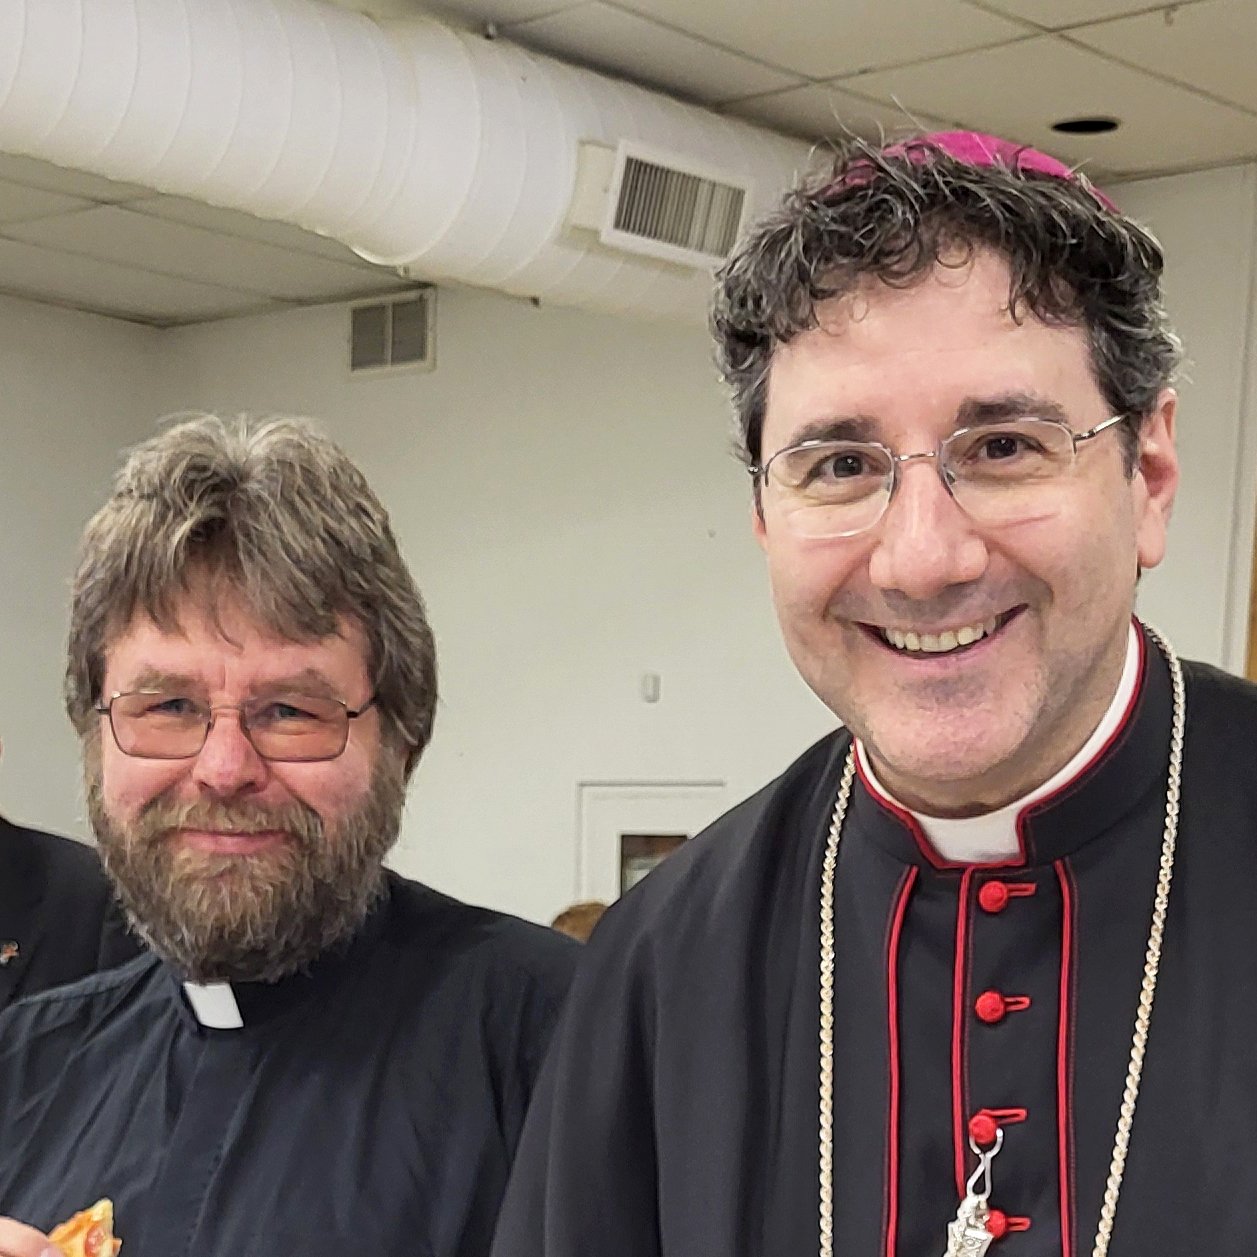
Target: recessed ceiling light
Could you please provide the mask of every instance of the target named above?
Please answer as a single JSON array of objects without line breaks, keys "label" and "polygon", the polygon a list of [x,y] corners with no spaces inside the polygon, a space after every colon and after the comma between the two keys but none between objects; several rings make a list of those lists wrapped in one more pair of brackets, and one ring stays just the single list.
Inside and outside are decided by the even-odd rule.
[{"label": "recessed ceiling light", "polygon": [[1071,135],[1095,135],[1108,133],[1116,130],[1120,125],[1120,119],[1104,116],[1085,116],[1074,118],[1062,119],[1053,124],[1051,129],[1059,133]]}]

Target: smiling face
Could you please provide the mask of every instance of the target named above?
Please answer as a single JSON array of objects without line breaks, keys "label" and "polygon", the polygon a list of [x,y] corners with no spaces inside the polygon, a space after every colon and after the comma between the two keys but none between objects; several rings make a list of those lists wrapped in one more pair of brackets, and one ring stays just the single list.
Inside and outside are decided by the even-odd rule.
[{"label": "smiling face", "polygon": [[[1074,465],[1059,481],[1055,511],[997,528],[977,525],[948,494],[930,458],[901,464],[898,490],[879,523],[859,535],[821,540],[802,536],[772,483],[766,484],[755,528],[768,559],[774,598],[788,649],[805,681],[866,745],[881,781],[906,805],[936,815],[964,815],[993,809],[1036,787],[1064,765],[1093,731],[1111,700],[1120,676],[1138,569],[1160,562],[1178,473],[1173,446],[1174,396],[1168,390],[1142,428],[1134,476],[1125,474],[1120,437],[1112,430],[1080,445]],[[1110,417],[1094,377],[1084,331],[1009,316],[1007,267],[996,256],[980,252],[969,265],[936,269],[919,283],[899,290],[874,282],[819,307],[820,325],[776,350],[770,370],[762,442],[764,459],[804,438],[855,431],[902,454],[927,451],[975,415],[1009,412],[1063,418],[1081,432]]]},{"label": "smiling face", "polygon": [[344,753],[320,762],[275,762],[262,759],[246,737],[237,712],[224,710],[250,700],[335,696],[357,710],[371,695],[364,637],[356,625],[343,620],[340,633],[317,641],[290,642],[262,630],[237,601],[219,605],[216,624],[197,602],[185,600],[174,633],[141,615],[107,648],[103,696],[154,688],[218,709],[204,746],[196,756],[177,760],[143,759],[122,753],[104,716],[84,747],[88,803],[104,861],[132,918],[157,952],[193,980],[272,980],[301,967],[357,928],[381,888],[381,864],[397,833],[405,793],[399,752],[381,742],[378,712],[372,707],[350,724]]}]

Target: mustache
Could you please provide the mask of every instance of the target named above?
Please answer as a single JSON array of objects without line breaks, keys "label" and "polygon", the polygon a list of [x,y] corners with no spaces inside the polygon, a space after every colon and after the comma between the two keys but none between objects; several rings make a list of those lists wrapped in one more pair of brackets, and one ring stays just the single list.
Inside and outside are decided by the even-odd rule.
[{"label": "mustache", "polygon": [[132,827],[131,836],[133,844],[140,847],[158,845],[177,829],[193,829],[245,835],[262,832],[283,832],[305,850],[321,842],[324,831],[322,819],[312,808],[297,802],[269,806],[243,801],[194,800],[182,802],[160,793],[147,803],[139,812]]},{"label": "mustache", "polygon": [[921,600],[913,599],[891,589],[876,596],[841,591],[827,603],[826,612],[835,619],[876,625],[889,623],[901,627],[925,626],[928,632],[933,625],[975,623],[1005,614],[1032,601],[1032,592],[1026,589],[979,589],[968,586],[957,586],[942,591],[934,597]]},{"label": "mustache", "polygon": [[[178,783],[140,805],[130,817],[114,817],[104,802],[103,775],[90,756],[85,757],[87,805],[105,866],[134,931],[183,976],[196,981],[272,982],[309,966],[323,953],[351,937],[386,890],[383,859],[397,837],[405,798],[405,780],[400,757],[383,755],[374,767],[368,791],[325,822],[304,801],[288,796],[265,805],[249,795],[180,800]],[[171,838],[181,827],[242,833],[271,831],[285,834],[283,849],[257,860],[183,852]]]}]

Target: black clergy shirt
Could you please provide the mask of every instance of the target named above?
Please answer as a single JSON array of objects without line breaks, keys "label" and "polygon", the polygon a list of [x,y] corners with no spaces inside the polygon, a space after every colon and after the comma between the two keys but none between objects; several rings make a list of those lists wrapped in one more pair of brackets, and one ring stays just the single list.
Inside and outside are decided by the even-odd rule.
[{"label": "black clergy shirt", "polygon": [[[946,866],[908,815],[883,803],[857,779],[839,848],[835,883],[834,1248],[837,1257],[936,1257],[974,1163],[966,1141],[975,1116],[1003,1128],[990,1203],[1004,1225],[990,1257],[1085,1257],[1092,1252],[1131,1046],[1163,833],[1172,705],[1168,666],[1142,636],[1137,698],[1114,736],[1081,775],[1019,816],[1020,856],[1007,865]],[[850,738],[839,732],[813,747],[781,777],[678,852],[604,917],[576,979],[531,1111],[500,1221],[493,1257],[804,1257],[818,1252],[819,904],[823,850]],[[1186,744],[1177,860],[1150,1036],[1110,1257],[1253,1257],[1257,1237],[1257,688],[1203,665],[1188,664]]]},{"label": "black clergy shirt", "polygon": [[44,1229],[104,1196],[112,1198],[125,1257],[479,1257],[486,1252],[525,1110],[577,948],[551,931],[449,899],[425,887],[390,876],[387,897],[346,951],[318,960],[310,972],[270,985],[233,984],[243,1028],[219,1031],[200,1025],[175,974],[151,956],[24,1002],[0,1017],[0,1212]]}]

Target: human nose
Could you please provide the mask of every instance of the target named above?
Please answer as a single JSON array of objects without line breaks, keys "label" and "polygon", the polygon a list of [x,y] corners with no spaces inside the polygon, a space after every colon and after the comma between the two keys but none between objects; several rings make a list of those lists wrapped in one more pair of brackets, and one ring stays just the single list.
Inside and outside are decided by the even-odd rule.
[{"label": "human nose", "polygon": [[990,560],[985,541],[944,484],[935,461],[922,459],[915,467],[911,460],[900,463],[897,486],[876,531],[876,541],[868,563],[871,582],[882,590],[895,590],[917,601],[933,597],[949,587],[979,579]]},{"label": "human nose", "polygon": [[223,708],[212,711],[205,742],[194,763],[193,779],[203,789],[213,794],[228,797],[263,787],[268,770],[266,762],[258,753],[247,736],[238,709]]}]

